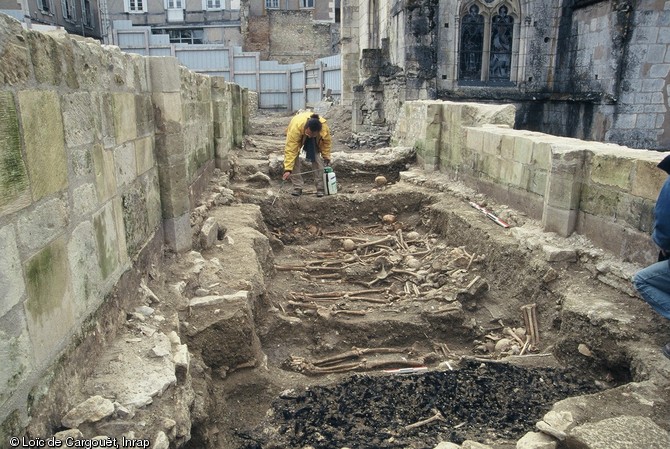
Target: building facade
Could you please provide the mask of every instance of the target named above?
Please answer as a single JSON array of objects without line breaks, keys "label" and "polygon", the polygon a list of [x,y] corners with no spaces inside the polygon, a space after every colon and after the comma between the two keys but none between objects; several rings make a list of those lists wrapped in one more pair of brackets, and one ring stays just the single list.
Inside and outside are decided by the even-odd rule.
[{"label": "building facade", "polygon": [[511,103],[517,106],[516,126],[563,136],[611,142],[638,148],[670,149],[670,122],[667,79],[670,73],[670,0],[464,0],[342,0],[342,52],[345,101],[355,106],[356,126],[360,128],[385,126],[397,116],[398,104],[411,99],[427,99]]},{"label": "building facade", "polygon": [[29,28],[44,29],[58,28],[63,29],[69,33],[101,40],[102,34],[98,0],[0,0],[0,10],[22,22]]},{"label": "building facade", "polygon": [[304,62],[312,63],[317,59],[339,53],[340,1],[330,0],[243,0],[244,17],[242,27],[244,38],[244,50],[259,52],[263,60],[275,60],[285,64]]},{"label": "building facade", "polygon": [[241,46],[240,21],[240,0],[100,0],[106,2],[107,13],[103,22],[103,27],[107,32],[107,39],[112,43],[113,21],[118,20],[130,20],[133,25],[150,26],[153,34],[168,34],[172,43],[205,44],[223,44],[231,46]]}]

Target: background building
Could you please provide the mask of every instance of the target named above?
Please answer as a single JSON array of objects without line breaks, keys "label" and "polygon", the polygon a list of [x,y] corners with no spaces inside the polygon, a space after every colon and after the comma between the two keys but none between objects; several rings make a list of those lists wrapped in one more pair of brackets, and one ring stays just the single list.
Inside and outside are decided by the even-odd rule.
[{"label": "background building", "polygon": [[26,28],[47,29],[63,29],[69,33],[100,40],[102,35],[98,0],[0,0],[0,12],[7,14],[24,23]]},{"label": "background building", "polygon": [[405,100],[420,98],[503,103],[514,103],[517,107],[516,126],[558,135],[613,142],[633,147],[663,150],[670,148],[670,122],[667,79],[670,73],[670,1],[654,0],[418,0],[410,2],[398,0],[342,0],[342,29],[343,93],[345,102],[354,105],[355,126],[360,129],[384,126],[397,117],[398,105]]},{"label": "background building", "polygon": [[110,43],[113,23],[116,20],[130,20],[133,25],[141,25],[150,26],[153,34],[168,34],[172,43],[204,44],[211,43],[233,46],[241,46],[240,23],[240,0],[101,0],[107,2],[107,22],[105,26]]},{"label": "background building", "polygon": [[328,0],[242,0],[247,16],[242,25],[245,51],[258,51],[264,60],[275,60],[285,64],[302,62],[313,63],[316,59],[339,53],[340,1]]}]

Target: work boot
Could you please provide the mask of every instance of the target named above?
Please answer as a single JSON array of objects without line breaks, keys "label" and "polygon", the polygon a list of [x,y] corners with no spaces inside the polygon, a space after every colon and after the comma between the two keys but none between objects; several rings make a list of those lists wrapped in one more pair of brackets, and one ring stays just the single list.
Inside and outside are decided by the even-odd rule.
[{"label": "work boot", "polygon": [[668,343],[662,348],[662,352],[664,356],[670,359],[670,343]]},{"label": "work boot", "polygon": [[302,189],[296,188],[296,190],[295,188],[291,194],[292,196],[296,196],[297,197],[302,195]]}]

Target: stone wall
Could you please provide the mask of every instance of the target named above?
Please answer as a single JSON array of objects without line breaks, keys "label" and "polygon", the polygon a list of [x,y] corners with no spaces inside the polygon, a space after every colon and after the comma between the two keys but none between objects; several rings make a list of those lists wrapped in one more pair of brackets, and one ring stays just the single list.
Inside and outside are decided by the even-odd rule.
[{"label": "stone wall", "polygon": [[189,214],[193,200],[216,164],[224,167],[229,153],[242,140],[247,91],[222,79],[192,73],[180,66],[175,58],[147,58],[120,52],[116,47],[103,47],[96,42],[76,40],[63,33],[50,35],[24,30],[18,22],[0,14],[0,246],[0,367],[0,423],[11,414],[25,416],[29,397],[36,401],[36,392],[32,390],[69,346],[73,345],[88,319],[107,303],[109,293],[146,246],[164,237],[169,249],[181,251],[191,248]]},{"label": "stone wall", "polygon": [[667,175],[655,165],[666,155],[654,151],[638,150],[612,144],[591,142],[514,129],[515,108],[511,105],[502,106],[436,101],[413,101],[404,103],[393,138],[396,143],[415,147],[424,169],[445,172],[493,198],[542,221],[545,230],[565,237],[575,232],[590,238],[597,246],[608,250],[625,261],[645,263],[653,262],[657,253],[649,237],[653,221],[653,207],[660,188]]}]

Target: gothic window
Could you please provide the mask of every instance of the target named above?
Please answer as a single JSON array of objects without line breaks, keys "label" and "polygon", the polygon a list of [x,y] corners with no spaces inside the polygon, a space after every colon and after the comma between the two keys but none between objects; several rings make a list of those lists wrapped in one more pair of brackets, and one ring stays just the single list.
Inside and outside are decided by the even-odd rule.
[{"label": "gothic window", "polygon": [[461,35],[460,68],[459,78],[463,80],[478,80],[481,78],[484,26],[484,16],[480,14],[478,5],[472,5],[469,10],[468,14],[462,18]]},{"label": "gothic window", "polygon": [[512,73],[512,65],[515,19],[511,11],[515,2],[508,0],[474,0],[469,3],[461,18],[460,24],[458,70],[459,81],[492,83],[509,82],[513,80]]},{"label": "gothic window", "polygon": [[499,8],[498,14],[492,17],[489,75],[489,80],[494,81],[510,81],[510,71],[512,51],[512,43],[514,19],[508,15],[508,8],[504,5]]}]

